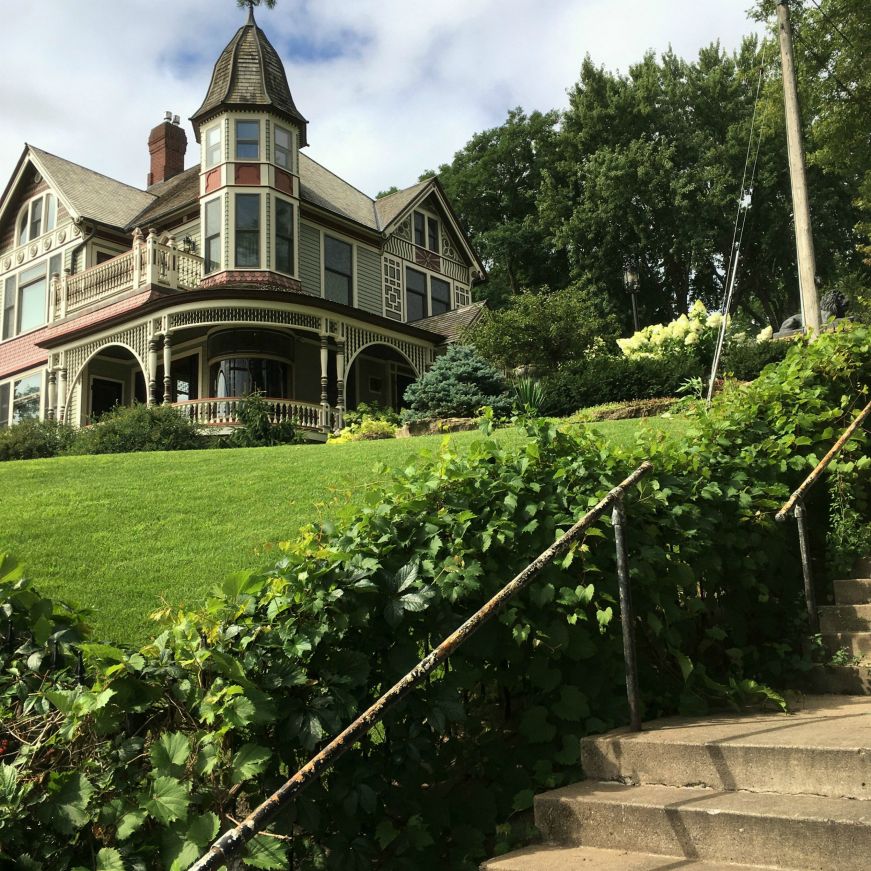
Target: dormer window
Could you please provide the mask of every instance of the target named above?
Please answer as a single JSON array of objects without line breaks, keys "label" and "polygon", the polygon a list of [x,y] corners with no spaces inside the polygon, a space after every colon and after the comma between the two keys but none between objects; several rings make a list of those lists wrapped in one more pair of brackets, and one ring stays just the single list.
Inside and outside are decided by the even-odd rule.
[{"label": "dormer window", "polygon": [[210,168],[218,164],[221,159],[221,142],[222,138],[220,125],[216,125],[208,130],[205,135],[205,164],[206,168]]},{"label": "dormer window", "polygon": [[285,128],[276,125],[275,129],[274,144],[274,161],[276,165],[292,172],[293,165],[292,162],[292,133]]},{"label": "dormer window", "polygon": [[439,233],[439,227],[437,219],[421,212],[414,211],[414,240],[416,245],[437,253],[438,251]]},{"label": "dormer window", "polygon": [[260,125],[259,121],[247,121],[237,120],[236,125],[236,158],[242,160],[259,160],[260,150]]},{"label": "dormer window", "polygon": [[24,206],[20,213],[18,221],[17,244],[22,245],[55,228],[57,216],[57,200],[53,194],[48,193],[32,200]]}]

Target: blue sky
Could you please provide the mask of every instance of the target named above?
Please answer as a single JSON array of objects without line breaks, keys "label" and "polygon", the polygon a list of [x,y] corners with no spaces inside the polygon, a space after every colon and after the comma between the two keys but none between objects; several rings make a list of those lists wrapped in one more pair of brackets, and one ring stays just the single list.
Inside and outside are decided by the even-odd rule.
[{"label": "blue sky", "polygon": [[[738,46],[743,35],[760,29],[745,16],[749,0],[720,0],[704,5],[695,0],[637,0],[633,5],[607,0],[339,0],[279,0],[275,10],[257,10],[257,19],[285,62],[294,99],[309,122],[310,155],[371,195],[388,186],[412,184],[421,172],[447,161],[474,133],[502,122],[510,108],[520,105],[529,110],[562,107],[587,52],[597,64],[624,71],[647,50],[664,51],[670,43],[683,57],[694,57],[700,48],[717,39],[729,50]],[[0,104],[0,173],[4,186],[26,141],[140,187],[148,170],[147,134],[167,109],[187,120],[203,99],[214,61],[246,17],[233,0],[49,0],[11,4],[3,10],[4,50],[0,54]],[[198,149],[188,124],[188,166],[198,160]]]}]

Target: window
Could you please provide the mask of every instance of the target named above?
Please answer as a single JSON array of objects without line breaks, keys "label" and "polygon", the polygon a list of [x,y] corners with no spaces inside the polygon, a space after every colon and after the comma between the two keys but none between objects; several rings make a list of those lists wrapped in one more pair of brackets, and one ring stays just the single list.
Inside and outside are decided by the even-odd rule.
[{"label": "window", "polygon": [[19,216],[17,238],[17,244],[22,245],[55,228],[57,219],[57,202],[54,194],[48,193],[32,200],[24,206]]},{"label": "window", "polygon": [[438,252],[439,228],[437,219],[416,211],[414,213],[414,241],[417,246],[426,248],[434,252]]},{"label": "window", "polygon": [[290,131],[280,126],[275,126],[274,149],[274,160],[275,164],[289,171],[293,170],[292,159],[292,135]]},{"label": "window", "polygon": [[348,305],[352,305],[352,245],[325,235],[324,240],[324,254],[325,298]]},{"label": "window", "polygon": [[42,379],[41,374],[37,373],[15,382],[13,387],[12,416],[13,423],[17,423],[23,420],[32,419],[38,419],[40,410],[40,399]]},{"label": "window", "polygon": [[430,311],[432,315],[444,313],[450,310],[450,283],[435,277],[430,277],[430,292],[431,300]]},{"label": "window", "polygon": [[220,268],[221,262],[221,252],[220,248],[221,238],[221,198],[217,198],[205,203],[205,229],[204,250],[205,270],[207,274]]},{"label": "window", "polygon": [[294,217],[292,204],[287,201],[276,199],[275,234],[275,266],[278,271],[292,275],[294,271]]},{"label": "window", "polygon": [[407,266],[406,271],[406,304],[407,318],[408,322],[419,320],[427,316],[427,275]]},{"label": "window", "polygon": [[54,255],[50,259],[6,279],[3,285],[2,330],[0,335],[4,341],[20,333],[29,331],[41,326],[46,322],[48,281],[52,275],[60,272],[62,265],[62,255]]},{"label": "window", "polygon": [[8,426],[9,418],[9,407],[11,387],[10,383],[0,384],[0,428],[4,428]]},{"label": "window", "polygon": [[205,141],[205,164],[206,168],[212,167],[221,162],[221,142],[222,138],[221,131],[221,126],[218,125],[211,128],[206,132]]},{"label": "window", "polygon": [[37,328],[45,323],[46,313],[47,287],[46,267],[44,264],[25,271],[18,276],[17,326],[16,333],[22,333]]},{"label": "window", "polygon": [[244,121],[238,120],[236,123],[236,158],[244,160],[259,160],[259,141],[260,125],[259,121]]},{"label": "window", "polygon": [[235,262],[236,267],[250,267],[257,268],[260,264],[260,194],[236,194],[235,203],[235,249],[236,253]]},{"label": "window", "polygon": [[13,276],[6,279],[4,289],[2,337],[3,341],[10,338],[15,334],[15,312],[16,290],[16,277]]}]

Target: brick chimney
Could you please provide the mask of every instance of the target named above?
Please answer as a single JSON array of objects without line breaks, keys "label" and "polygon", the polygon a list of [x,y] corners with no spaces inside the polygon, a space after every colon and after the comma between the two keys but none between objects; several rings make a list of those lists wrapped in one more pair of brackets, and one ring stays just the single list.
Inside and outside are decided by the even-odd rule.
[{"label": "brick chimney", "polygon": [[153,129],[149,136],[148,143],[151,161],[150,170],[147,180],[148,187],[174,177],[183,171],[187,140],[178,115],[173,116],[171,112],[166,112],[164,121]]}]

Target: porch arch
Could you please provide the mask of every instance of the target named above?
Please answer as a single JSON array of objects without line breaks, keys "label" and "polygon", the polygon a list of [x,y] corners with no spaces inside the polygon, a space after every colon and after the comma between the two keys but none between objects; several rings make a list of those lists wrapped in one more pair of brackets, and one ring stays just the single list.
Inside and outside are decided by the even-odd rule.
[{"label": "porch arch", "polygon": [[[148,381],[148,375],[140,354],[128,344],[122,341],[107,341],[92,349],[78,366],[74,376],[69,382],[65,401],[64,420],[77,425],[94,413],[93,405],[96,395],[96,381],[89,386],[84,383],[84,373],[101,357],[106,358],[104,362],[107,369],[112,366],[123,366],[126,370],[132,362],[132,379],[118,378],[106,372],[95,374],[94,378],[104,382],[100,386],[104,393],[113,383],[121,386],[117,401],[125,405],[131,405],[136,398],[136,375],[141,374],[144,388]],[[72,401],[77,397],[78,420],[70,420]],[[111,408],[111,398],[104,397],[105,407],[101,411]],[[124,352],[122,356],[111,354],[112,349]]]},{"label": "porch arch", "polygon": [[346,366],[344,374],[344,391],[348,408],[354,409],[361,403],[402,410],[405,389],[418,377],[416,366],[409,356],[389,342],[373,341],[359,348]]}]

